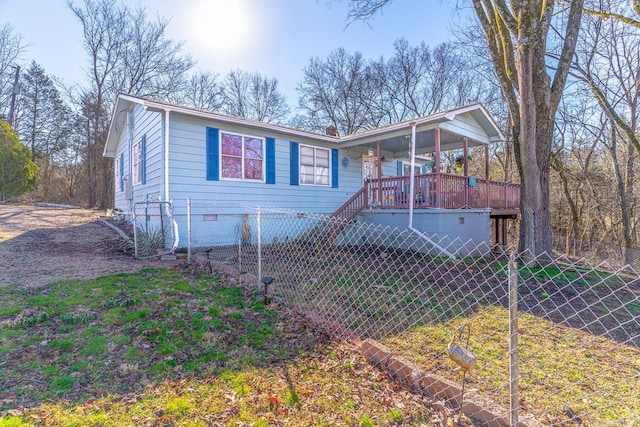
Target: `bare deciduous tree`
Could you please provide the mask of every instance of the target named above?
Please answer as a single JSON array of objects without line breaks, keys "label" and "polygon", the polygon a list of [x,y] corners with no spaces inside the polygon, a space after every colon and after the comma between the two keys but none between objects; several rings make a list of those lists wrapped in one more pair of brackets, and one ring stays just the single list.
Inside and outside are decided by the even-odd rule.
[{"label": "bare deciduous tree", "polygon": [[87,205],[105,208],[110,205],[112,197],[112,161],[102,158],[109,122],[109,114],[117,92],[151,96],[165,96],[174,91],[193,64],[189,57],[180,55],[182,45],[168,40],[165,33],[167,21],[159,17],[154,22],[148,19],[144,10],[132,11],[113,0],[84,0],[82,6],[76,6],[70,0],[66,3],[82,24],[83,32],[83,45],[89,61],[87,72],[89,79],[88,87],[84,89],[79,102],[85,120],[86,144],[83,159],[86,169]]},{"label": "bare deciduous tree", "polygon": [[269,123],[283,123],[289,111],[285,96],[278,89],[277,79],[265,77],[258,73],[250,73],[240,70],[233,70],[226,77],[222,85],[223,102],[222,107],[223,112],[236,116],[257,120]]},{"label": "bare deciduous tree", "polygon": [[171,95],[167,98],[173,102],[191,106],[197,108],[212,111],[220,111],[223,104],[223,92],[221,83],[218,80],[218,75],[206,72],[196,72],[190,76],[184,84],[181,92],[176,92],[175,95]]},{"label": "bare deciduous tree", "polygon": [[18,64],[20,57],[25,52],[25,47],[22,42],[22,37],[14,32],[13,28],[8,22],[0,26],[0,118],[8,118],[13,86],[14,82],[15,68]]},{"label": "bare deciduous tree", "polygon": [[296,89],[299,95],[298,105],[302,115],[296,119],[299,125],[320,132],[327,126],[335,126],[341,135],[351,134],[367,127],[369,109],[367,105],[367,99],[371,93],[368,76],[369,72],[367,63],[360,52],[350,54],[342,47],[331,52],[325,61],[319,58],[312,58],[309,65],[303,69],[303,79]]},{"label": "bare deciduous tree", "polygon": [[343,49],[334,50],[325,61],[314,57],[305,69],[302,83],[298,86],[299,104],[302,114],[298,116],[299,124],[317,131],[328,125],[336,126],[342,135],[456,107],[468,102],[479,102],[479,80],[475,80],[465,67],[463,58],[453,44],[441,44],[432,49],[423,43],[413,47],[403,38],[394,43],[394,54],[388,59],[381,57],[375,61],[365,60],[359,52],[350,55]]},{"label": "bare deciduous tree", "polygon": [[[610,157],[616,192],[619,198],[622,243],[625,248],[632,248],[635,244],[635,238],[633,213],[635,204],[634,189],[636,163],[640,148],[640,141],[638,134],[640,115],[639,103],[640,99],[640,28],[618,19],[612,19],[604,14],[587,14],[584,18],[583,30],[572,69],[573,76],[588,88],[611,124],[610,136],[604,144]],[[629,5],[629,0],[602,0],[596,5],[607,11],[613,11]]]}]

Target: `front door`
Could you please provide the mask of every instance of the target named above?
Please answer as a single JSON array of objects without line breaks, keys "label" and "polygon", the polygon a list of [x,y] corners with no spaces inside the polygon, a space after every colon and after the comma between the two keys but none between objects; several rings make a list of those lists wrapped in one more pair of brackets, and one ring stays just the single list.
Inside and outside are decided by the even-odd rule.
[{"label": "front door", "polygon": [[374,180],[378,178],[377,156],[370,156],[364,155],[362,158],[362,177],[363,183],[369,180]]}]

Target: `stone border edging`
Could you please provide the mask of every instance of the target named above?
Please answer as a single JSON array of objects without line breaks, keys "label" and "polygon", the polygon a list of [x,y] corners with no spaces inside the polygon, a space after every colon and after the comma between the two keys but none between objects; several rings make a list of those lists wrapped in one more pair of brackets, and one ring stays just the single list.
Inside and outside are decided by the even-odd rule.
[{"label": "stone border edging", "polygon": [[[361,354],[372,364],[384,370],[393,378],[431,396],[443,397],[456,407],[460,407],[461,386],[454,382],[433,373],[423,371],[413,363],[400,356],[394,355],[389,348],[372,339],[366,339],[360,347]],[[462,410],[466,416],[476,419],[491,427],[509,427],[509,413],[504,408],[472,391],[466,391],[463,404]],[[523,420],[518,422],[518,427],[538,427],[544,425],[530,416]]]}]

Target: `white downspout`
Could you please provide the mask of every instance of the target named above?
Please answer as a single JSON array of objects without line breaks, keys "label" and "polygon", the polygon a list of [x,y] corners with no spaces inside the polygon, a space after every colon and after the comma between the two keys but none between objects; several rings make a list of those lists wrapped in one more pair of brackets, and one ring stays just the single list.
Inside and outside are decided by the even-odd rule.
[{"label": "white downspout", "polygon": [[456,259],[455,255],[450,252],[423,233],[413,227],[413,221],[415,182],[415,172],[414,168],[415,164],[416,138],[416,124],[414,121],[411,125],[411,162],[410,179],[409,221],[408,228],[412,231],[431,244],[443,254],[454,260]]},{"label": "white downspout", "polygon": [[164,173],[164,201],[170,201],[169,194],[169,130],[170,112],[167,108],[165,111],[164,124]]},{"label": "white downspout", "polygon": [[[169,140],[170,118],[170,110],[165,108],[164,127],[164,191],[164,200],[167,202],[171,202],[169,188]],[[173,220],[174,240],[172,246],[171,253],[174,253],[178,246],[179,242],[179,234],[178,225],[171,212],[167,212],[167,214],[171,214]]]}]

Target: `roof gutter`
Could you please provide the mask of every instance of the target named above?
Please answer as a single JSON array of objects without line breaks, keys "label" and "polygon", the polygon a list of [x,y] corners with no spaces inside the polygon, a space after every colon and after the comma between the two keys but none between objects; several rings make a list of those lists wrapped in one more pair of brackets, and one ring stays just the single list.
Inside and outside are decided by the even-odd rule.
[{"label": "roof gutter", "polygon": [[275,133],[288,135],[293,137],[310,138],[336,144],[340,143],[341,138],[320,134],[312,133],[282,126],[239,117],[231,116],[213,112],[202,111],[184,107],[163,104],[147,100],[143,100],[142,105],[147,109],[159,111],[171,111],[175,113],[187,115],[200,118],[214,120],[235,125],[268,130]]}]

